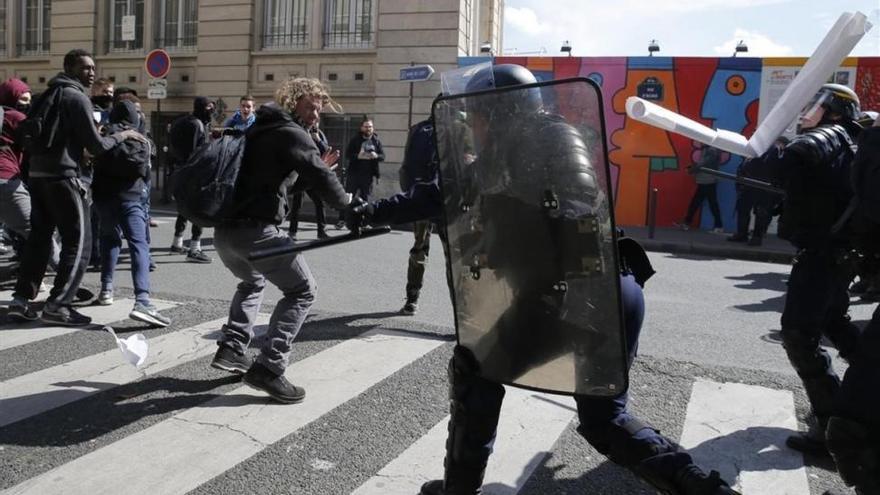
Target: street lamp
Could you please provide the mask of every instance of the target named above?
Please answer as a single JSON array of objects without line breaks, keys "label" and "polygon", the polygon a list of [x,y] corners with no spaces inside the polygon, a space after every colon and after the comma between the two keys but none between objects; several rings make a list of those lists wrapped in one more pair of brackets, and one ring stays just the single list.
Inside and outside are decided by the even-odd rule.
[{"label": "street lamp", "polygon": [[570,58],[571,55],[572,47],[569,41],[565,40],[562,45],[560,49],[561,53],[567,53]]},{"label": "street lamp", "polygon": [[735,53],[734,51],[733,57],[736,57],[737,53],[747,53],[748,51],[748,47],[744,40],[740,40],[737,44],[735,48]]},{"label": "street lamp", "polygon": [[653,56],[654,51],[655,52],[659,52],[660,51],[660,47],[656,40],[652,39],[648,46],[649,56]]}]

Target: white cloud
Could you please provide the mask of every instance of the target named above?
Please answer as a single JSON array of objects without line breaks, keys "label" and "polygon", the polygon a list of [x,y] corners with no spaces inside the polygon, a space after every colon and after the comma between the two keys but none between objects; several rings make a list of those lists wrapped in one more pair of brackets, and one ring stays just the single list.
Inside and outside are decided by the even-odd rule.
[{"label": "white cloud", "polygon": [[780,44],[775,42],[767,36],[759,33],[746,30],[741,28],[736,28],[733,38],[726,41],[722,44],[714,47],[715,53],[721,56],[729,56],[733,54],[736,46],[741,39],[748,47],[748,53],[743,55],[754,57],[759,57],[788,56],[792,54],[792,47]]},{"label": "white cloud", "polygon": [[505,23],[511,27],[520,31],[529,36],[537,36],[551,31],[551,26],[547,23],[540,21],[535,11],[527,7],[518,8],[507,6],[504,11],[504,17]]},{"label": "white cloud", "polygon": [[663,10],[675,12],[694,12],[712,10],[727,10],[759,7],[774,4],[787,3],[792,0],[738,0],[734,1],[726,0],[667,0],[662,3]]}]

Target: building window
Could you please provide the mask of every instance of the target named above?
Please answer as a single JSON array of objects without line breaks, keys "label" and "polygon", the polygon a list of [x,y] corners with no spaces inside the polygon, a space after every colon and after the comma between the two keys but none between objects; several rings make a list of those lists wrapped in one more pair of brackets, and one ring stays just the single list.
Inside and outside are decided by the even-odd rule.
[{"label": "building window", "polygon": [[372,0],[325,0],[324,47],[329,48],[367,48],[372,46],[373,39]]},{"label": "building window", "polygon": [[7,54],[5,52],[7,48],[6,37],[6,1],[0,1],[0,58],[5,58]]},{"label": "building window", "polygon": [[198,9],[198,0],[159,0],[159,16],[157,46],[162,48],[188,50],[195,49],[197,45]]},{"label": "building window", "polygon": [[20,13],[19,55],[40,55],[49,53],[50,45],[50,34],[51,0],[22,0]]},{"label": "building window", "polygon": [[308,38],[307,23],[306,0],[265,0],[264,26],[262,48],[267,49],[300,49],[306,47]]},{"label": "building window", "polygon": [[109,7],[108,52],[129,52],[143,49],[144,0],[110,0]]}]

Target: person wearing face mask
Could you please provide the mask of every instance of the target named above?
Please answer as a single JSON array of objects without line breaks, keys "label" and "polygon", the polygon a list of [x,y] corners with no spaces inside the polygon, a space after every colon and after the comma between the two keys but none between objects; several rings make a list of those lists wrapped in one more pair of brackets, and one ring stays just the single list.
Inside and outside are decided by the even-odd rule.
[{"label": "person wearing face mask", "polygon": [[254,112],[255,108],[255,101],[253,96],[247,95],[241,97],[240,102],[239,109],[224,123],[223,127],[241,131],[247,130],[254,123],[256,116]]},{"label": "person wearing face mask", "polygon": [[[169,172],[173,172],[175,168],[184,164],[195,150],[208,141],[210,133],[209,127],[213,119],[214,103],[204,96],[194,98],[192,113],[179,118],[172,123],[169,132],[169,147],[170,163]],[[183,235],[186,228],[187,219],[179,214],[175,223],[174,237],[170,249],[172,253],[187,253],[186,261],[197,263],[211,263],[212,259],[202,252],[200,241],[204,229],[193,222],[191,232],[191,238],[188,250],[183,247]]]},{"label": "person wearing face mask", "polygon": [[352,138],[345,151],[345,156],[348,162],[348,167],[346,171],[346,191],[350,193],[355,194],[367,202],[372,193],[374,179],[378,184],[379,176],[379,163],[385,159],[382,143],[375,131],[373,121],[365,116],[360,128],[360,133]]},{"label": "person wearing face mask", "polygon": [[86,93],[95,80],[95,64],[90,54],[79,48],[66,53],[63,63],[64,70],[49,82],[47,91],[37,100],[29,118],[21,123],[21,137],[29,155],[29,186],[31,197],[31,232],[26,245],[15,290],[8,314],[14,320],[35,320],[38,316],[28,303],[37,296],[51,250],[51,238],[56,226],[61,236],[61,258],[51,292],[40,317],[45,322],[52,325],[85,326],[91,322],[90,318],[77,312],[71,307],[88,263],[91,249],[90,215],[91,199],[89,191],[81,179],[81,166],[85,149],[93,156],[99,156],[127,139],[145,140],[135,129],[102,138],[94,124],[92,106]]},{"label": "person wearing face mask", "polygon": [[[324,107],[335,108],[326,86],[316,79],[292,77],[280,85],[275,96],[275,102],[261,106],[256,113],[256,122],[245,134],[245,147],[231,208],[224,222],[215,229],[215,246],[221,261],[240,280],[229,310],[229,317],[225,325],[211,367],[243,375],[243,383],[269,394],[277,402],[294,403],[304,400],[305,391],[289,382],[283,374],[288,365],[293,343],[315,299],[316,283],[301,253],[294,253],[257,261],[248,260],[248,255],[252,250],[291,246],[294,241],[278,228],[288,214],[287,191],[291,184],[301,181],[318,194],[331,208],[344,209],[353,201],[351,195],[346,193],[330,168],[338,157],[334,152],[322,154],[309,132]],[[264,343],[257,358],[253,359],[247,352],[267,282],[277,285],[283,295],[275,306]]]}]

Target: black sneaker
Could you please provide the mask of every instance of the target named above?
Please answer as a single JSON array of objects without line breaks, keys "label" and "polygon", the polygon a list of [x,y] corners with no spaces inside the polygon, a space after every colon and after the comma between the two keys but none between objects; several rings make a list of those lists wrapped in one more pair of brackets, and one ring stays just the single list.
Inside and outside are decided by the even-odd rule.
[{"label": "black sneaker", "polygon": [[167,327],[172,322],[169,318],[159,313],[157,308],[151,304],[144,304],[140,302],[136,302],[132,310],[129,314],[129,318],[139,321],[147,323],[155,327]]},{"label": "black sneaker", "polygon": [[324,228],[321,228],[317,230],[317,238],[320,239],[325,239],[329,237]]},{"label": "black sneaker", "polygon": [[187,254],[186,261],[196,263],[208,264],[212,262],[212,259],[206,255],[200,250],[190,250]]},{"label": "black sneaker", "polygon": [[255,362],[245,374],[242,381],[253,388],[266,392],[274,399],[279,402],[289,404],[301,402],[305,397],[305,390],[292,384],[282,375],[277,375],[260,363]]},{"label": "black sneaker", "polygon": [[47,304],[44,308],[40,317],[41,321],[47,324],[74,327],[82,327],[87,326],[93,322],[91,318],[82,314],[70,307],[61,306],[55,307]]},{"label": "black sneaker", "polygon": [[747,245],[750,246],[761,246],[762,244],[762,238],[760,237],[754,237],[754,236],[748,240]]},{"label": "black sneaker", "polygon": [[18,304],[14,303],[9,306],[7,317],[10,321],[22,323],[35,321],[39,318],[39,314],[27,304]]},{"label": "black sneaker", "polygon": [[727,237],[727,241],[734,242],[747,242],[748,240],[748,236],[746,235],[737,233]]},{"label": "black sneaker", "polygon": [[742,495],[734,490],[722,479],[717,471],[711,471],[708,475],[702,471],[696,464],[691,464],[678,470],[674,476],[676,485],[678,486],[682,493],[690,494],[725,495]]},{"label": "black sneaker", "polygon": [[443,480],[432,480],[427,482],[422,485],[420,490],[419,495],[445,495],[444,485]]},{"label": "black sneaker", "polygon": [[407,301],[403,307],[401,308],[400,313],[406,315],[411,316],[417,313],[418,307],[417,302]]},{"label": "black sneaker", "polygon": [[253,364],[253,359],[247,354],[240,354],[230,347],[220,344],[218,349],[211,363],[211,367],[228,372],[236,374],[245,374]]},{"label": "black sneaker", "polygon": [[179,246],[173,245],[171,246],[170,246],[169,250],[171,253],[180,254],[187,252],[187,249],[182,246]]}]

